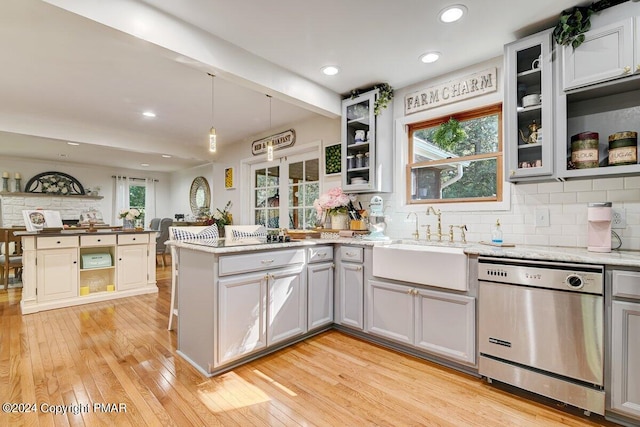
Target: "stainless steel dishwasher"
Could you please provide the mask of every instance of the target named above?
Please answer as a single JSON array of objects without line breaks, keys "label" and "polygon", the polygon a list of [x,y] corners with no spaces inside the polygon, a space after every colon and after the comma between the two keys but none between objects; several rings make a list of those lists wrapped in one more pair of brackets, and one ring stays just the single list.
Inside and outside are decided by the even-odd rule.
[{"label": "stainless steel dishwasher", "polygon": [[602,266],[592,265],[493,258],[479,258],[479,373],[490,381],[494,379],[586,410],[603,415],[605,409],[603,349],[604,286]]}]

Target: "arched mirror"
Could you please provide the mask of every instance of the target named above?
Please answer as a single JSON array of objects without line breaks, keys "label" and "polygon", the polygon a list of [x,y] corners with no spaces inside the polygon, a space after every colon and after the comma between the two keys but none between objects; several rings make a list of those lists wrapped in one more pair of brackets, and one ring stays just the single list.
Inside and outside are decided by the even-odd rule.
[{"label": "arched mirror", "polygon": [[194,216],[198,217],[205,213],[210,213],[211,194],[209,185],[207,179],[201,176],[194,179],[191,185],[190,192],[190,200],[191,210]]}]

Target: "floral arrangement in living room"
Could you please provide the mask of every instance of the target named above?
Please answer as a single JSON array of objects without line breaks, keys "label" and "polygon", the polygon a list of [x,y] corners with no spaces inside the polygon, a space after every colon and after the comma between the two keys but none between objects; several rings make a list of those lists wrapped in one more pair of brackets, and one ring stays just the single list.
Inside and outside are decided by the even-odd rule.
[{"label": "floral arrangement in living room", "polygon": [[134,208],[130,208],[128,209],[124,209],[119,212],[119,218],[129,220],[127,221],[132,221],[140,217],[141,213],[138,209]]},{"label": "floral arrangement in living room", "polygon": [[222,210],[217,208],[211,216],[210,223],[212,224],[216,224],[220,230],[226,225],[232,225],[232,215],[229,210],[231,206],[231,201],[228,201],[224,208]]}]

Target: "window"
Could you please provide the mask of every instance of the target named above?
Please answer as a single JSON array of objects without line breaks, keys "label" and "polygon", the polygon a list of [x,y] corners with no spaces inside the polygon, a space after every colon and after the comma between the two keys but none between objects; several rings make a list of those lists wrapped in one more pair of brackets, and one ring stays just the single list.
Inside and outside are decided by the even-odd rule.
[{"label": "window", "polygon": [[139,218],[137,218],[141,220],[142,224],[146,224],[145,217],[145,207],[146,185],[144,184],[141,185],[133,183],[130,183],[129,188],[129,204],[130,208],[134,208],[138,210],[141,214]]},{"label": "window", "polygon": [[502,200],[503,162],[501,129],[502,125],[501,103],[478,109],[409,125],[409,163],[407,167],[407,204],[426,204],[452,202],[481,202]]},{"label": "window", "polygon": [[310,229],[315,227],[317,218],[316,210],[313,206],[313,202],[319,195],[319,161],[318,156],[316,152],[301,155],[284,157],[273,162],[268,162],[252,165],[252,204],[254,223],[264,225],[268,228]]}]

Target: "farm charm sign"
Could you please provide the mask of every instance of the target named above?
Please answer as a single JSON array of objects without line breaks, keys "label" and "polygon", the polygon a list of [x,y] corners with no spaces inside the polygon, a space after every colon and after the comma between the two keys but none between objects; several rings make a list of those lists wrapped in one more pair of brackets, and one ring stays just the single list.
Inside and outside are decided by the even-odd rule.
[{"label": "farm charm sign", "polygon": [[268,137],[263,138],[259,140],[253,141],[252,146],[252,152],[253,156],[261,154],[266,153],[269,141],[272,141],[273,151],[282,149],[287,148],[294,145],[295,141],[295,130],[291,129]]},{"label": "farm charm sign", "polygon": [[407,115],[471,98],[481,95],[497,91],[497,69],[494,67],[446,83],[426,88],[416,92],[410,93],[405,96],[404,104],[405,115]]}]

